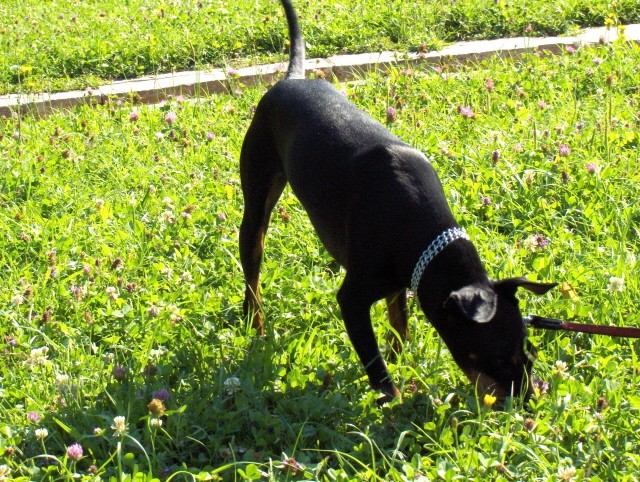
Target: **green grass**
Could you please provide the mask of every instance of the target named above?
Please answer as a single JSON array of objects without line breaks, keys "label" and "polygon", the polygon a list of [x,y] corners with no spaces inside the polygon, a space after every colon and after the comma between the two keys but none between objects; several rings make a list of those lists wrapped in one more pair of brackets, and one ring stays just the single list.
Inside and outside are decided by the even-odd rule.
[{"label": "green grass", "polygon": [[[0,3],[0,93],[53,91],[96,87],[113,79],[127,79],[146,74],[280,60],[286,52],[286,27],[280,4],[277,0],[182,0],[142,0],[90,2],[21,0]],[[571,32],[580,27],[640,22],[640,4],[635,0],[569,0],[558,2],[529,0],[478,2],[474,0],[435,2],[390,0],[383,2],[326,0],[322,2],[296,2],[310,57],[324,57],[338,53],[373,51],[388,49],[401,51],[438,48],[445,43],[460,40],[528,35],[553,35]]]},{"label": "green grass", "polygon": [[[0,120],[0,319],[0,471],[18,480],[129,480],[222,478],[226,480],[570,480],[635,480],[640,467],[639,341],[564,333],[530,333],[540,352],[535,371],[543,382],[529,412],[513,408],[495,412],[483,406],[414,302],[410,303],[412,337],[392,371],[404,399],[379,409],[344,329],[334,297],[343,275],[322,247],[294,196],[286,189],[269,231],[262,280],[268,334],[257,338],[241,317],[243,283],[237,255],[237,231],[242,213],[237,158],[253,109],[266,87],[240,88],[239,94],[187,102],[177,98],[158,108],[121,104],[78,108],[39,120],[29,117]],[[471,235],[492,277],[521,275],[566,283],[543,299],[523,295],[522,311],[596,323],[640,326],[638,269],[640,176],[638,168],[640,105],[636,67],[640,62],[640,48],[620,43],[553,57],[538,53],[515,61],[495,59],[463,68],[425,66],[372,75],[342,87],[351,100],[383,122],[389,106],[398,110],[390,129],[432,158],[456,216]],[[380,340],[387,331],[384,305],[376,305],[372,314]],[[66,448],[80,443],[84,455],[76,462]],[[126,429],[116,431],[115,417],[125,417]],[[473,119],[458,114],[458,106],[470,107]],[[611,278],[625,278],[621,292],[611,284]]]}]

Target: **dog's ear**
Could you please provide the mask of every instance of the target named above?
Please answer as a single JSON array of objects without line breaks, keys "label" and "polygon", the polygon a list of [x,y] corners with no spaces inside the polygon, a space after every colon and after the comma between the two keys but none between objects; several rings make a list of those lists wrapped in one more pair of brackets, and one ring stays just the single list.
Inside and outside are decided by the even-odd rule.
[{"label": "dog's ear", "polygon": [[535,294],[540,295],[545,294],[559,283],[542,283],[531,281],[523,277],[517,277],[515,278],[510,278],[494,282],[494,285],[497,291],[510,294],[515,296],[515,294],[518,288],[523,288]]},{"label": "dog's ear", "polygon": [[458,290],[451,292],[444,305],[448,309],[452,307],[456,307],[467,318],[478,323],[486,323],[490,321],[496,313],[497,305],[497,293],[493,290],[477,285],[469,285]]}]

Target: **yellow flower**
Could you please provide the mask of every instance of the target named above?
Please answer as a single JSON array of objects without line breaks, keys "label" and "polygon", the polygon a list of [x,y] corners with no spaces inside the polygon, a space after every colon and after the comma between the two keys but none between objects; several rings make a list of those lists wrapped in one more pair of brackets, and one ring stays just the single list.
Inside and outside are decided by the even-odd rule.
[{"label": "yellow flower", "polygon": [[487,407],[492,407],[495,403],[497,401],[497,397],[493,395],[489,394],[485,394],[483,400],[484,405],[489,406]]},{"label": "yellow flower", "polygon": [[158,399],[153,399],[147,406],[148,409],[151,414],[158,418],[163,416],[166,410],[166,409],[162,401]]}]

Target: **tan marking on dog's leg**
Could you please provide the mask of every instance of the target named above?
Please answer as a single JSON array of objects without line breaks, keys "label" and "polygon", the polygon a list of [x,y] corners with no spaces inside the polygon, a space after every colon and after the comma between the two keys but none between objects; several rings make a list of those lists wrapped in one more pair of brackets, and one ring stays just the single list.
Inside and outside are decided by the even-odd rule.
[{"label": "tan marking on dog's leg", "polygon": [[388,340],[392,348],[392,353],[389,354],[389,359],[394,360],[402,352],[404,343],[408,337],[408,314],[406,294],[406,290],[403,289],[386,298],[387,308],[390,323],[393,330],[389,333]]},{"label": "tan marking on dog's leg", "polygon": [[260,335],[264,335],[264,326],[259,286],[259,278],[266,233],[269,224],[271,212],[283,190],[286,183],[284,176],[278,175],[269,181],[267,189],[263,186],[258,185],[250,189],[245,189],[245,209],[240,229],[240,257],[246,284],[244,301],[243,305],[244,315],[251,317],[252,325]]}]

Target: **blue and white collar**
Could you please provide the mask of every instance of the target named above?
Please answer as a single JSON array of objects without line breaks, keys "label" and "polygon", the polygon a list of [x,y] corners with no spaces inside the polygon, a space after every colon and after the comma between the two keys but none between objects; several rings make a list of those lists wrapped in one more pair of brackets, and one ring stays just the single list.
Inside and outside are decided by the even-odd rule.
[{"label": "blue and white collar", "polygon": [[454,227],[447,230],[442,233],[436,238],[432,242],[422,254],[415,267],[411,279],[411,290],[416,293],[421,279],[429,263],[452,242],[458,239],[463,239],[470,240],[469,236],[463,228]]}]

